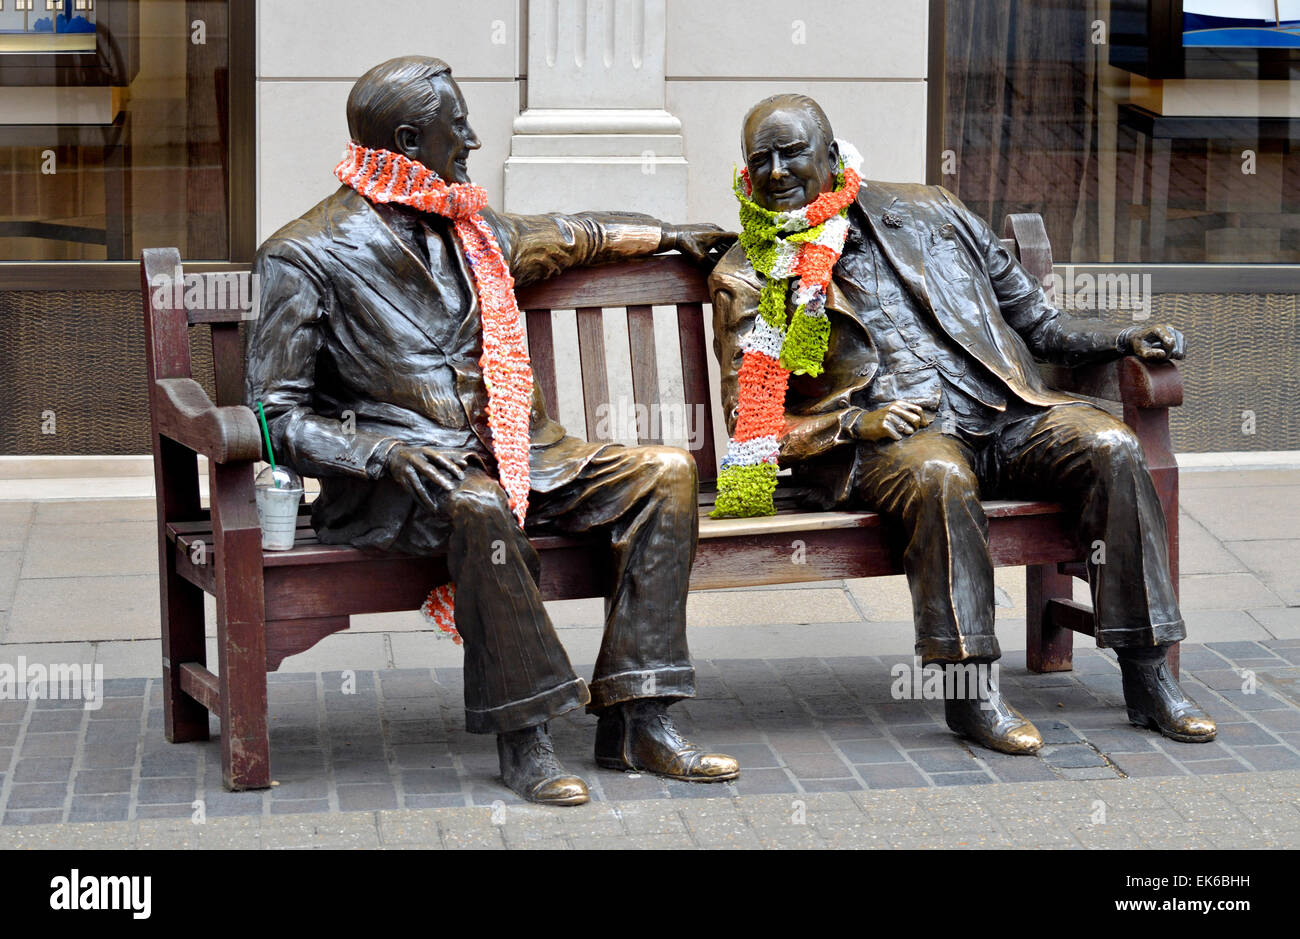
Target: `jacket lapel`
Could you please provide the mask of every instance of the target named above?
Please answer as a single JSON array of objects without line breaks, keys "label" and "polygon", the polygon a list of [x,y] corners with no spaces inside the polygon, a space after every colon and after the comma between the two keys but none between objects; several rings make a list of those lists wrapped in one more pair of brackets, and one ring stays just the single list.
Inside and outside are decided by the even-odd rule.
[{"label": "jacket lapel", "polygon": [[455,226],[449,226],[451,233],[452,259],[457,266],[462,281],[467,287],[469,300],[465,314],[455,334],[454,347],[461,348],[477,332],[481,330],[481,313],[476,282],[459,236],[455,232]]},{"label": "jacket lapel", "polygon": [[445,351],[434,317],[436,312],[429,300],[438,296],[436,286],[425,264],[406,247],[364,197],[346,188],[330,220],[331,235],[335,244],[343,248],[332,252],[338,262],[350,270],[363,283],[370,284],[375,295],[386,300],[392,313],[408,321],[439,349]]},{"label": "jacket lapel", "polygon": [[[905,284],[926,307],[931,306],[929,291],[926,283],[925,256],[922,239],[926,231],[912,216],[905,203],[864,181],[859,192],[858,203],[883,252]],[[892,224],[885,221],[886,216],[898,223]]]}]

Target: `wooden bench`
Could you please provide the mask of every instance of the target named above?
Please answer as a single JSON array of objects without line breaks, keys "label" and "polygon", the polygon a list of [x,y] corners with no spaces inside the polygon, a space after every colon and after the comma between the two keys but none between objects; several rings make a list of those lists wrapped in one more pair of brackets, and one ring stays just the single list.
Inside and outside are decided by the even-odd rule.
[{"label": "wooden bench", "polygon": [[[175,309],[154,302],[156,277],[175,278],[182,267],[176,249],[149,249],[141,261],[157,504],[166,736],[173,743],[208,739],[210,712],[219,716],[224,783],[231,789],[259,789],[270,785],[266,671],[347,626],[351,615],[415,609],[447,571],[443,559],[389,555],[317,542],[304,513],[292,551],[262,551],[253,491],[254,463],[263,457],[258,421],[244,404],[239,322],[254,315],[238,309]],[[901,546],[881,517],[871,512],[800,512],[786,503],[774,518],[709,520],[717,465],[704,305],[709,301],[704,272],[674,255],[568,273],[518,293],[526,317],[534,372],[555,415],[557,388],[551,310],[575,311],[588,440],[608,434],[609,397],[603,318],[608,307],[626,311],[633,398],[639,406],[659,403],[652,305],[675,307],[686,414],[701,404],[705,422],[694,454],[701,476],[700,541],[690,587],[695,590],[868,577],[901,573]],[[1072,600],[1072,578],[1085,573],[1068,517],[1051,502],[986,502],[992,558],[997,566],[1027,566],[1028,668],[1039,672],[1071,668],[1072,631],[1092,634],[1091,610]],[[1099,366],[1049,370],[1052,386],[1123,404],[1124,418],[1140,435],[1167,516],[1173,573],[1177,583],[1177,469],[1169,440],[1167,407],[1181,403],[1181,379],[1173,364],[1147,365],[1131,358]],[[595,542],[540,536],[541,588],[546,599],[591,598],[607,594],[606,553]],[[1039,278],[1051,271],[1050,249],[1038,216],[1008,217],[1008,243]],[[190,326],[211,330],[215,403],[191,375]],[[206,663],[203,592],[216,596],[218,662],[214,672]],[[211,510],[201,505],[196,455],[207,457]],[[804,542],[804,564],[790,563],[794,540]]]}]

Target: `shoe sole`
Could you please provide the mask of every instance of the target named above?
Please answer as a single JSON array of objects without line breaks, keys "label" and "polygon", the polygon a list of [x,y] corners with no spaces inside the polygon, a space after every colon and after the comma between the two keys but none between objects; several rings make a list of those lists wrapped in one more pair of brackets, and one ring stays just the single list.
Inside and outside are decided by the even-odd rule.
[{"label": "shoe sole", "polygon": [[1156,719],[1130,709],[1128,709],[1128,718],[1133,725],[1146,729],[1155,730],[1163,736],[1177,742],[1192,743],[1202,743],[1213,742],[1217,736],[1217,732],[1203,736],[1196,736],[1176,733],[1162,728]]},{"label": "shoe sole", "polygon": [[620,759],[602,758],[597,757],[596,762],[599,767],[624,772],[646,773],[661,778],[697,783],[707,783],[732,781],[740,777],[740,771],[725,775],[715,776],[686,776],[661,773],[631,765]]}]

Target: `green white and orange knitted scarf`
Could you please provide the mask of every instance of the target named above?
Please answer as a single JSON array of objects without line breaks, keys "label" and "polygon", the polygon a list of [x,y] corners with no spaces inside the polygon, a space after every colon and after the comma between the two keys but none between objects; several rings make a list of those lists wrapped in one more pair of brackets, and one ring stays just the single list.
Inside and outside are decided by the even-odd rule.
[{"label": "green white and orange knitted scarf", "polygon": [[[533,377],[511,272],[491,229],[480,213],[488,201],[485,189],[473,184],[449,184],[421,163],[387,150],[366,148],[350,141],[343,159],[333,171],[338,179],[373,203],[397,203],[449,219],[469,261],[481,309],[483,348],[479,363],[488,393],[488,419],[500,482],[521,528],[526,518],[530,485],[529,454]],[[459,645],[454,615],[455,584],[447,583],[433,589],[420,611]]]},{"label": "green white and orange knitted scarf", "polygon": [[712,518],[773,516],[780,440],[786,433],[785,401],[790,374],[821,375],[831,327],[824,310],[833,269],[841,254],[849,226],[846,212],[859,193],[861,156],[848,141],[836,140],[840,155],[835,189],[821,194],[815,201],[797,210],[776,212],[762,208],[752,200],[752,187],[747,170],[742,170],[732,184],[740,206],[740,244],[762,284],[753,326],[740,343],[743,356],[737,378],[739,389],[735,427],[717,479],[718,490]]}]

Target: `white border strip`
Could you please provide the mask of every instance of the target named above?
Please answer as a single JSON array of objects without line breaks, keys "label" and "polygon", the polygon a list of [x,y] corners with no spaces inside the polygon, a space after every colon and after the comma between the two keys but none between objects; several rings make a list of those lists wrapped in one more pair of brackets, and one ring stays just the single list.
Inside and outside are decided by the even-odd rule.
[{"label": "white border strip", "polygon": [[1192,453],[1179,453],[1176,457],[1180,470],[1196,471],[1209,470],[1278,469],[1300,469],[1300,451],[1243,451]]}]

